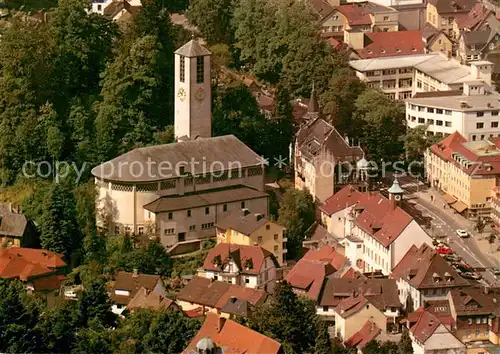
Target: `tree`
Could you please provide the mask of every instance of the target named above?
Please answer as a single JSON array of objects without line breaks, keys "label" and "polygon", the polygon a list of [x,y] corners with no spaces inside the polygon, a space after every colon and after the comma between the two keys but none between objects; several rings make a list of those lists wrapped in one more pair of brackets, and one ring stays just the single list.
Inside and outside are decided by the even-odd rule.
[{"label": "tree", "polygon": [[286,228],[288,241],[287,244],[288,254],[290,258],[294,259],[299,255],[306,230],[311,226],[315,219],[315,205],[311,195],[307,190],[297,190],[290,188],[285,192],[283,201],[278,212],[279,215],[278,222]]},{"label": "tree", "polygon": [[328,327],[325,322],[321,321],[319,321],[318,326],[318,333],[316,337],[314,353],[317,354],[331,354],[333,350],[332,345],[328,331]]},{"label": "tree", "polygon": [[76,340],[75,347],[73,351],[74,353],[83,354],[103,354],[112,353],[112,347],[111,349],[109,329],[104,326],[100,321],[95,318],[89,321],[88,327],[80,328],[76,334]]},{"label": "tree", "polygon": [[366,346],[363,349],[363,354],[396,354],[398,351],[398,347],[396,343],[388,341],[382,343],[375,340],[371,340],[373,341],[368,342]]},{"label": "tree", "polygon": [[273,295],[270,297],[266,303],[256,309],[251,316],[249,323],[250,327],[265,335],[275,339],[281,343],[287,353],[301,353],[313,350],[315,345],[315,339],[317,335],[317,319],[314,303],[306,298],[299,297],[294,293],[290,284],[284,282],[278,284]]},{"label": "tree", "polygon": [[280,85],[276,89],[274,109],[271,118],[271,125],[269,126],[271,137],[270,139],[273,143],[267,151],[267,156],[270,158],[277,157],[288,158],[290,145],[292,144],[294,137],[295,130],[293,112],[290,101],[291,99],[290,94],[286,88]]},{"label": "tree", "polygon": [[402,335],[398,344],[398,349],[397,354],[412,354],[413,352],[412,342],[409,333],[408,329],[404,328],[402,334]]},{"label": "tree", "polygon": [[41,352],[52,352],[56,353],[69,352],[73,347],[75,340],[76,331],[75,322],[75,303],[71,301],[68,301],[57,304],[56,307],[47,309],[41,314],[38,326],[40,332],[43,349]]},{"label": "tree", "polygon": [[95,325],[96,324],[95,319],[99,325],[100,324],[104,326],[112,326],[115,322],[115,316],[111,311],[111,302],[109,298],[106,286],[106,280],[102,277],[93,279],[84,285],[84,289],[78,298],[77,307],[77,317],[78,325],[83,327],[89,325],[91,322]]},{"label": "tree", "polygon": [[424,154],[427,148],[439,142],[440,137],[433,135],[429,136],[426,134],[428,127],[427,125],[420,125],[416,127],[408,129],[404,138],[404,145],[406,156],[407,161],[418,161],[422,160]]},{"label": "tree", "polygon": [[210,44],[215,44],[219,43],[226,44],[230,44],[232,40],[232,31],[229,30],[232,17],[233,7],[233,0],[192,0],[187,11],[187,16],[190,22],[196,26],[200,31],[204,39]]}]

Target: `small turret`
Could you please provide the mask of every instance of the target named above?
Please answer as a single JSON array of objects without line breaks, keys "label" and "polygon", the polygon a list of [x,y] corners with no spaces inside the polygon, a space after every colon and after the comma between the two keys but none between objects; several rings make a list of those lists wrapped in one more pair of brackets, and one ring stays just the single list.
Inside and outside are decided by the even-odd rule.
[{"label": "small turret", "polygon": [[388,190],[389,195],[389,199],[393,202],[394,207],[396,207],[398,203],[402,200],[402,197],[405,191],[401,187],[397,178],[398,177],[394,177],[394,180],[392,185]]},{"label": "small turret", "polygon": [[320,113],[318,102],[316,96],[315,88],[313,83],[309,102],[307,112],[304,118],[306,122],[311,122],[315,120],[315,119],[319,117]]}]

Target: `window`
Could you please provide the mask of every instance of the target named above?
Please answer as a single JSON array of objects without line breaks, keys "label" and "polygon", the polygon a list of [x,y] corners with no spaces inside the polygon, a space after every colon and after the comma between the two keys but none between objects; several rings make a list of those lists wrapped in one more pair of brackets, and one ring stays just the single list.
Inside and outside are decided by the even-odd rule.
[{"label": "window", "polygon": [[244,209],[246,204],[245,204],[244,200],[242,203],[241,201],[241,208]]},{"label": "window", "polygon": [[168,220],[172,220],[173,218],[173,214],[174,213],[170,212],[168,214]]},{"label": "window", "polygon": [[443,114],[443,110],[441,109],[436,109],[436,113],[439,114]]},{"label": "window", "polygon": [[434,113],[434,108],[427,108],[427,112],[430,113]]},{"label": "window", "polygon": [[250,280],[247,276],[245,279],[245,283],[248,284],[250,283]]},{"label": "window", "polygon": [[389,16],[384,16],[383,19],[385,21],[389,21]]},{"label": "window", "polygon": [[481,140],[484,140],[485,136],[486,135],[481,135]]},{"label": "window", "polygon": [[213,279],[216,280],[218,280],[218,276],[216,275],[214,275]]},{"label": "window", "polygon": [[138,234],[141,235],[144,233],[144,228],[143,226],[139,226],[138,229]]},{"label": "window", "polygon": [[185,81],[185,57],[181,56],[180,56],[179,60],[180,60],[179,70],[180,70],[179,77],[180,75],[180,82],[184,83]]},{"label": "window", "polygon": [[418,118],[418,123],[421,124],[425,124],[425,119],[423,118]]},{"label": "window", "polygon": [[203,83],[204,81],[204,57],[198,57],[196,58],[197,78],[197,83]]},{"label": "window", "polygon": [[279,236],[278,234],[274,234],[274,240],[277,241]]},{"label": "window", "polygon": [[443,121],[441,120],[437,120],[436,123],[437,126],[442,126],[443,125]]},{"label": "window", "polygon": [[491,127],[493,128],[497,128],[499,126],[498,123],[499,122],[491,122]]},{"label": "window", "polygon": [[213,227],[214,226],[214,222],[210,222],[212,223],[206,223],[201,225],[201,228],[204,229],[208,229]]},{"label": "window", "polygon": [[261,243],[262,241],[262,236],[258,236],[258,243]]},{"label": "window", "polygon": [[164,235],[171,235],[175,233],[175,229],[171,228],[173,229],[164,229]]},{"label": "window", "polygon": [[476,135],[472,135],[472,141],[476,141]]},{"label": "window", "polygon": [[445,114],[448,115],[452,115],[452,111],[450,110],[445,110]]},{"label": "window", "polygon": [[488,323],[488,319],[489,318],[486,317],[482,318],[482,322],[483,324],[487,324]]},{"label": "window", "polygon": [[270,226],[268,223],[266,226],[266,230],[270,230]]},{"label": "window", "polygon": [[358,249],[362,248],[362,246],[363,245],[359,244],[357,246]]},{"label": "window", "polygon": [[448,121],[445,121],[445,126],[447,127],[451,127],[452,125],[452,123]]},{"label": "window", "polygon": [[209,207],[206,207],[205,210],[205,215],[209,215],[210,210]]},{"label": "window", "polygon": [[279,248],[278,244],[277,246],[276,244],[274,247],[274,252],[278,252]]},{"label": "window", "polygon": [[478,129],[482,129],[484,127],[484,123],[480,122],[482,123],[477,122],[479,123],[476,123],[476,128]]},{"label": "window", "polygon": [[419,80],[417,80],[417,86],[418,88],[422,88],[422,82]]},{"label": "window", "polygon": [[187,217],[191,217],[192,215],[192,214],[191,210],[187,210]]},{"label": "window", "polygon": [[328,306],[323,306],[323,312],[328,312],[329,308]]},{"label": "window", "polygon": [[98,11],[102,11],[102,5],[99,4],[97,7]]},{"label": "window", "polygon": [[428,119],[427,122],[427,124],[432,125],[434,125],[434,120],[432,119]]},{"label": "window", "polygon": [[481,318],[476,318],[476,324],[480,324],[481,322]]},{"label": "window", "polygon": [[190,231],[194,231],[196,229],[196,225],[190,225],[189,228]]},{"label": "window", "polygon": [[499,111],[492,111],[491,114],[493,116],[498,116],[499,115]]},{"label": "window", "polygon": [[223,212],[227,212],[227,204],[223,204]]},{"label": "window", "polygon": [[484,112],[476,112],[476,117],[483,117],[484,116]]}]

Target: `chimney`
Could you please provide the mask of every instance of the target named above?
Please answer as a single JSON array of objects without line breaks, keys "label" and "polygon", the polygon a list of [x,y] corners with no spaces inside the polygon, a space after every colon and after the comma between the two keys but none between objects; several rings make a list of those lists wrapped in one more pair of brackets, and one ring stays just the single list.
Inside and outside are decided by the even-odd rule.
[{"label": "chimney", "polygon": [[131,276],[135,277],[138,277],[138,270],[139,269],[135,268],[133,270],[133,275]]},{"label": "chimney", "polygon": [[433,318],[432,320],[431,318],[429,321],[429,327],[433,326],[434,322]]},{"label": "chimney", "polygon": [[246,216],[250,214],[250,212],[247,208],[243,208],[242,211],[243,216]]},{"label": "chimney", "polygon": [[253,214],[255,215],[256,221],[260,221],[263,217],[263,215],[259,213],[255,213],[257,214]]},{"label": "chimney", "polygon": [[219,333],[220,333],[224,326],[226,321],[226,318],[222,317],[219,317],[218,322],[218,327],[217,329]]},{"label": "chimney", "polygon": [[490,293],[490,290],[488,286],[486,284],[483,288],[484,294],[487,295]]}]

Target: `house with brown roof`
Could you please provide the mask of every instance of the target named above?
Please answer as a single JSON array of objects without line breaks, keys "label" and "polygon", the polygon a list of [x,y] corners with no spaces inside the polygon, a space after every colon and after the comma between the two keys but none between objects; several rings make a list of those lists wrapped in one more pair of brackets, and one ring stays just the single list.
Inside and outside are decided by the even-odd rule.
[{"label": "house with brown roof", "polygon": [[274,291],[277,269],[279,265],[272,254],[268,251],[259,246],[252,246],[227,243],[220,243],[210,250],[205,260],[202,269],[198,270],[198,275],[210,279],[218,280],[232,284],[240,285],[250,288],[260,289],[270,293]]},{"label": "house with brown roof", "polygon": [[432,239],[416,221],[399,206],[405,191],[400,187],[397,177],[389,190],[389,199],[377,192],[358,192],[351,186],[347,186],[327,200],[320,208],[321,218],[328,230],[336,236],[343,238],[345,253],[353,268],[362,272],[380,271],[387,276],[413,245],[419,246],[425,243],[432,244]]},{"label": "house with brown roof", "polygon": [[261,354],[284,354],[284,351],[280,343],[234,321],[219,316],[215,314],[208,313],[204,323],[197,334],[191,341],[187,348],[181,353],[186,354],[209,354],[230,353]]},{"label": "house with brown roof", "polygon": [[332,125],[319,117],[320,115],[315,93],[313,88],[308,112],[309,121],[301,126],[295,137],[295,158],[294,162],[295,172],[295,189],[306,189],[310,192],[313,198],[322,202],[342,186],[348,183],[348,181],[357,182],[352,179],[356,177],[353,173],[347,177],[338,172],[342,165],[351,164],[353,165],[364,156],[361,148],[357,146],[351,146],[346,138],[342,136]]},{"label": "house with brown roof", "polygon": [[315,250],[321,249],[324,246],[329,246],[334,248],[340,253],[344,255],[345,251],[339,241],[335,236],[328,232],[325,226],[318,222],[314,222],[309,228],[306,232],[307,237],[302,243],[304,248]]},{"label": "house with brown roof", "polygon": [[[254,306],[260,305],[265,301],[267,294],[263,290],[253,289],[239,285],[231,284],[212,279],[196,276],[177,294],[176,301],[185,313],[197,309],[201,314],[205,315],[210,312],[222,315],[229,318],[232,314],[231,312],[224,312],[221,310],[234,303],[235,299],[248,302],[247,305]],[[234,306],[230,306],[234,310]]]},{"label": "house with brown roof", "polygon": [[284,227],[260,213],[252,213],[250,209],[244,208],[230,213],[215,224],[218,244],[230,244],[248,246],[259,246],[268,252],[272,253],[280,266],[286,264],[285,258],[287,251],[286,244],[287,240]]},{"label": "house with brown roof", "polygon": [[138,309],[149,309],[157,311],[163,311],[167,310],[172,311],[181,311],[179,306],[175,302],[175,301],[167,297],[162,295],[158,292],[146,289],[145,287],[141,287],[136,293],[134,297],[130,301],[127,306],[128,311],[132,312]]},{"label": "house with brown roof", "polygon": [[466,354],[466,347],[440,320],[440,319],[430,312],[420,307],[416,312],[409,314],[407,321],[407,326],[410,332],[410,337],[412,341],[413,352],[427,354],[443,353]]},{"label": "house with brown roof", "polygon": [[[121,315],[126,308],[139,292],[144,295],[144,291],[146,292],[145,297],[151,293],[155,293],[158,297],[155,301],[159,300],[161,297],[166,299],[166,290],[160,276],[156,275],[142,274],[135,271],[131,272],[119,271],[116,275],[112,285],[110,297],[113,303],[112,308],[112,312],[116,314]],[[142,302],[141,298],[137,298],[133,304],[135,307]],[[154,295],[152,295],[150,300],[153,300]]]},{"label": "house with brown roof", "polygon": [[462,31],[467,31],[467,32],[480,30],[488,28],[488,22],[491,20],[496,20],[495,13],[490,10],[484,6],[482,2],[477,2],[467,14],[461,13],[456,16],[455,17],[453,25],[454,39],[458,39]]},{"label": "house with brown roof", "polygon": [[407,308],[415,309],[424,306],[427,301],[446,300],[449,291],[460,288],[470,286],[469,282],[461,277],[457,272],[446,260],[427,244],[424,244],[419,247],[412,246],[401,260],[392,271],[390,278],[397,280],[400,302]]},{"label": "house with brown roof", "polygon": [[364,59],[382,57],[392,57],[404,55],[420,54],[424,54],[425,52],[424,44],[421,30],[412,30],[410,31],[385,32],[361,33],[362,38],[356,44],[360,47],[354,47],[356,55],[358,59]]},{"label": "house with brown roof", "polygon": [[13,246],[18,247],[39,247],[39,241],[36,228],[32,221],[27,219],[26,216],[19,212],[19,208],[13,207],[13,205],[9,203],[0,203],[0,245],[7,247]]},{"label": "house with brown roof", "polygon": [[335,335],[343,341],[347,341],[353,337],[357,332],[361,331],[365,324],[367,319],[377,328],[385,332],[387,325],[387,318],[370,300],[362,294],[355,294],[343,300],[342,299],[335,309]]},{"label": "house with brown roof", "polygon": [[371,341],[374,340],[379,341],[383,341],[384,337],[383,333],[380,328],[377,327],[375,323],[371,320],[367,320],[361,329],[352,335],[352,336],[343,342],[346,347],[356,348],[358,349],[358,353],[362,353],[363,348]]},{"label": "house with brown roof", "polygon": [[453,28],[454,21],[456,17],[462,14],[468,14],[477,1],[471,0],[430,0],[427,2],[426,17],[426,21],[439,30],[442,30],[451,37],[454,35]]},{"label": "house with brown roof", "polygon": [[456,51],[454,46],[454,42],[450,38],[443,30],[438,30],[434,27],[427,22],[422,32],[422,39],[424,43],[426,53],[433,52],[438,52],[442,53],[448,57],[452,57]]},{"label": "house with brown roof", "polygon": [[49,293],[60,288],[66,278],[65,274],[67,270],[67,266],[64,260],[64,256],[45,249],[35,249],[19,247],[13,247],[9,248],[0,248],[0,278],[7,279],[18,279],[24,283],[28,292]]}]

